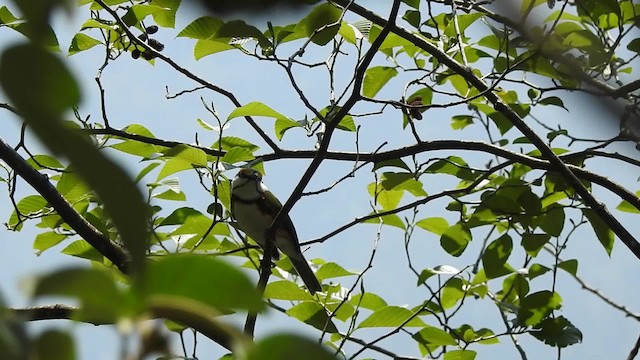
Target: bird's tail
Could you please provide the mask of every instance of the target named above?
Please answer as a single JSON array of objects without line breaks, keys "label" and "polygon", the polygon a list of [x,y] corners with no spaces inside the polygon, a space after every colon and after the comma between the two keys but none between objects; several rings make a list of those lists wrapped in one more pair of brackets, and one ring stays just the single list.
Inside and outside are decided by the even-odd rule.
[{"label": "bird's tail", "polygon": [[322,287],[311,268],[304,258],[305,257],[300,256],[300,258],[296,257],[289,257],[290,260],[293,266],[296,270],[298,274],[302,279],[309,291],[312,295],[319,291],[322,291]]}]

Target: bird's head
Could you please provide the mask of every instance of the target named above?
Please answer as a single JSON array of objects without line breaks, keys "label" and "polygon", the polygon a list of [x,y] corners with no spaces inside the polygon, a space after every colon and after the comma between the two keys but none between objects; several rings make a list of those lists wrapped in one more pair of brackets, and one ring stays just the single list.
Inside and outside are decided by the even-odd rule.
[{"label": "bird's head", "polygon": [[249,168],[242,168],[235,177],[232,182],[232,193],[237,196],[243,199],[252,199],[260,196],[268,190],[262,183],[262,175],[259,171]]}]

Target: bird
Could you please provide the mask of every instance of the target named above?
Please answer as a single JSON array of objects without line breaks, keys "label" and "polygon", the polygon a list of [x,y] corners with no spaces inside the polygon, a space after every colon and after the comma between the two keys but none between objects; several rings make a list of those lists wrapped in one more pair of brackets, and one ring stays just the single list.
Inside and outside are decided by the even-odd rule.
[{"label": "bird", "polygon": [[[262,175],[258,170],[243,167],[232,181],[231,188],[231,214],[239,228],[265,250],[267,232],[282,207],[281,203],[276,197],[262,182]],[[293,266],[311,294],[322,291],[322,287],[302,253],[294,225],[288,213],[278,226],[275,232],[275,245],[271,257],[275,260],[280,259],[279,251],[285,254],[290,260]]]}]

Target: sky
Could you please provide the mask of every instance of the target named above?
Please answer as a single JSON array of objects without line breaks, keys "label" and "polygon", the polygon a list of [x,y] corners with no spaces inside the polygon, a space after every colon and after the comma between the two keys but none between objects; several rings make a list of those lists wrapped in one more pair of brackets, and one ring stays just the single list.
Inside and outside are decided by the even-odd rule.
[{"label": "sky", "polygon": [[[120,59],[108,66],[102,74],[111,125],[118,128],[134,123],[145,124],[157,137],[193,143],[197,132],[200,144],[211,145],[218,134],[200,128],[195,119],[214,121],[202,106],[202,101],[213,104],[224,119],[234,108],[220,96],[204,91],[172,100],[165,99],[167,85],[170,94],[194,87],[193,83],[158,60],[154,67],[142,60]],[[167,45],[163,53],[196,74],[238,95],[241,102],[260,101],[298,120],[308,115],[280,70],[269,64],[228,52],[194,61],[192,41],[174,36],[197,15],[194,9],[180,8],[176,30],[161,29],[158,37]],[[637,324],[581,289],[572,279],[562,273],[558,285],[566,306],[560,312],[583,331],[584,341],[563,351],[563,359],[625,358],[638,336]],[[9,305],[19,307],[33,305],[27,296],[30,277],[67,266],[86,263],[58,253],[68,242],[49,250],[40,256],[34,254],[32,243],[39,230],[30,223],[20,232],[0,231],[0,291]],[[365,188],[372,178],[369,166],[331,192],[304,198],[296,204],[291,214],[302,241],[314,239],[345,223],[370,212],[370,199]],[[563,257],[580,259],[579,274],[591,285],[633,311],[640,290],[627,282],[639,263],[619,241],[609,258],[590,231],[580,230]],[[382,294],[389,304],[412,307],[423,298],[407,270],[401,231],[385,227],[381,231],[374,267],[366,276],[367,291]],[[338,263],[350,270],[362,271],[368,262],[377,229],[375,225],[359,225],[322,244],[313,246],[304,254],[309,259],[320,258]],[[615,129],[603,123],[602,119],[611,115],[594,107],[584,106],[584,99],[568,95],[564,100],[570,112],[557,109],[536,109],[536,116],[551,122],[560,122],[576,136],[606,139],[615,135]],[[62,321],[30,324],[29,329],[35,333],[52,325],[74,330],[81,359],[116,359],[116,352],[95,352],[106,344],[118,344],[118,332],[113,327],[80,325]],[[98,98],[94,78],[103,58],[102,49],[95,49],[65,58],[83,90],[84,99],[80,108],[81,114],[99,119]],[[454,259],[443,252],[435,235],[417,230],[411,245],[412,254],[425,254],[414,258],[418,269],[444,264],[462,268],[473,262],[482,241],[472,242],[466,256]],[[384,116],[363,120],[359,140],[360,150],[372,151],[384,141],[389,141],[386,150],[411,140],[411,135],[397,127],[400,114],[386,112]],[[418,130],[427,139],[485,139],[480,125],[476,124],[461,132],[451,132],[448,120],[455,111],[464,111],[464,106],[453,110],[429,110],[426,121],[418,123]],[[309,164],[309,160],[286,160],[266,163],[265,183],[284,202]],[[486,301],[474,301],[472,306],[464,306],[462,319],[478,328],[482,324],[498,331],[502,329],[495,306]],[[314,337],[314,331],[280,314],[271,312],[258,319],[258,338],[274,330],[302,332]],[[633,191],[637,191],[637,169],[610,162],[590,161],[588,166],[609,176]],[[321,71],[298,72],[301,86],[317,107],[326,102],[327,82]],[[58,13],[54,25],[64,54],[73,35],[87,16],[86,9],[79,9],[71,17]],[[307,189],[314,190],[327,186],[352,169],[348,163],[324,162]],[[198,186],[193,175],[180,174],[181,182],[188,196],[187,206],[204,211],[211,200]],[[517,354],[506,337],[498,345],[475,347],[479,359],[516,358]],[[530,358],[555,358],[555,350],[526,335],[519,338]],[[0,137],[15,144],[20,124],[14,116],[0,109]],[[287,133],[280,144],[284,149],[313,148],[314,139],[305,137],[301,130],[294,129]],[[269,152],[267,146],[241,122],[235,120],[227,131],[261,145],[261,152]],[[354,133],[338,132],[332,143],[332,149],[354,151]],[[415,347],[411,342],[392,340],[381,344],[401,354],[417,354]],[[200,338],[197,351],[200,359],[222,355],[220,348]],[[0,29],[0,51],[24,38],[8,29]],[[452,186],[451,180],[436,178],[424,186],[430,194]],[[451,215],[441,214],[444,201],[421,207],[421,217]],[[615,212],[632,233],[640,233],[640,226],[631,215]],[[133,176],[139,165],[135,159],[112,154]],[[5,193],[0,198],[0,218],[4,223],[11,213],[11,206]],[[380,97],[397,98],[400,79],[381,92]],[[596,194],[600,200],[614,206],[619,202],[612,195],[597,189]],[[305,54],[304,60],[324,61],[326,54],[319,49]],[[612,150],[638,157],[631,144],[614,145]],[[465,153],[458,153],[478,167],[483,158]],[[33,193],[26,183],[20,183],[17,198]],[[289,14],[276,18],[283,23],[293,22],[302,15]],[[548,279],[532,281],[532,287],[549,288]],[[271,14],[251,20],[262,27]],[[28,145],[41,152],[36,139],[29,138]],[[389,10],[376,4],[373,10],[384,15]],[[347,69],[337,73],[340,81],[347,81]],[[349,287],[354,278],[334,279]],[[272,131],[271,120],[261,119],[267,131]],[[374,64],[385,64],[383,56],[376,56]],[[16,8],[6,0],[0,0],[0,4]],[[241,323],[241,319],[231,318],[232,322]],[[285,49],[295,49],[297,42]]]}]

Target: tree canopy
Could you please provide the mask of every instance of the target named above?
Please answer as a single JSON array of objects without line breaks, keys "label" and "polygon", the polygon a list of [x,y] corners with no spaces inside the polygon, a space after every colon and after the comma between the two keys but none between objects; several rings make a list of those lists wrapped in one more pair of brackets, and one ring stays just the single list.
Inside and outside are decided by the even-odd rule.
[{"label": "tree canopy", "polygon": [[[592,297],[614,312],[639,322],[640,315],[587,283],[582,270],[618,266],[614,260],[594,260],[591,249],[609,258],[615,248],[629,258],[640,259],[638,177],[640,141],[639,79],[633,75],[640,57],[640,5],[630,0],[521,1],[395,0],[380,5],[357,1],[182,2],[178,0],[81,0],[77,1],[11,2],[0,6],[0,36],[20,34],[19,40],[0,49],[0,112],[20,130],[0,129],[0,180],[6,190],[1,206],[10,209],[4,235],[34,230],[33,251],[83,260],[35,277],[28,300],[64,299],[48,305],[4,304],[0,319],[0,358],[75,359],[78,343],[71,328],[51,328],[35,335],[26,330],[35,322],[58,320],[122,328],[123,338],[136,339],[133,349],[122,339],[122,358],[214,358],[278,359],[305,358],[473,359],[495,354],[518,358],[580,354],[573,350],[619,329],[580,325],[588,314],[576,312],[581,298]],[[230,214],[231,180],[242,166],[258,169],[284,205],[273,224],[291,215],[323,291],[312,295],[305,289],[287,257],[274,261],[239,230]],[[640,340],[612,345],[606,353],[635,358]],[[270,329],[271,314],[294,321],[285,333]],[[72,29],[58,19],[81,21],[81,27]]]}]

